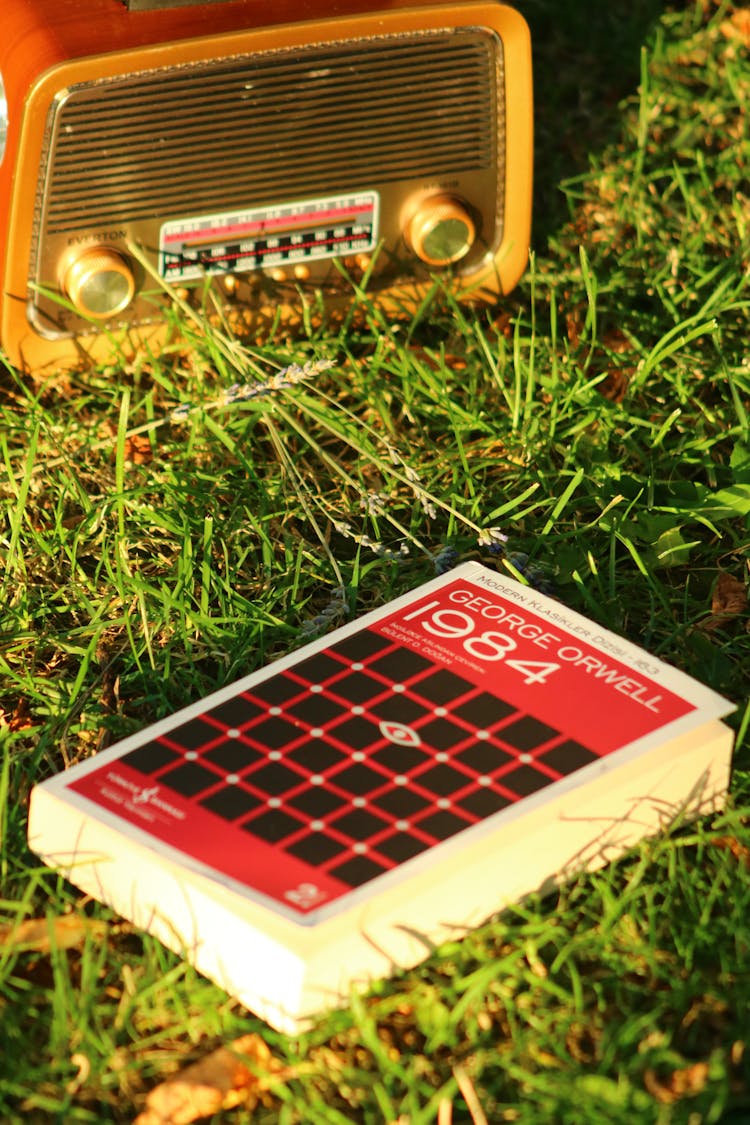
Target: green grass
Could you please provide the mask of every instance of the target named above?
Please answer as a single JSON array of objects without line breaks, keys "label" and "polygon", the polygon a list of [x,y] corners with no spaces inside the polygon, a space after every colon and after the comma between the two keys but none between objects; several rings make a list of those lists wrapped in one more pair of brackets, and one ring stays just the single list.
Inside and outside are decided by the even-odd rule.
[{"label": "green grass", "polygon": [[[0,921],[78,913],[105,923],[71,949],[43,953],[0,942],[0,1121],[130,1123],[153,1085],[222,1042],[257,1029],[283,1062],[306,1064],[253,1112],[252,1121],[282,1125],[429,1125],[449,1103],[457,1125],[479,1120],[464,1094],[473,1090],[488,1122],[557,1125],[742,1122],[750,1119],[750,878],[747,671],[750,653],[747,610],[712,623],[712,596],[721,573],[747,583],[750,536],[750,367],[747,352],[750,216],[747,34],[730,4],[634,4],[593,14],[587,5],[530,1],[537,85],[536,251],[520,288],[496,310],[459,308],[437,288],[411,323],[390,321],[362,294],[359,319],[246,349],[186,322],[187,344],[131,363],[32,385],[7,369],[0,377],[0,558]],[[556,597],[688,672],[735,701],[738,739],[731,799],[726,813],[643,845],[609,868],[523,905],[327,1018],[298,1040],[276,1035],[163,948],[38,866],[25,845],[26,805],[33,783],[432,576],[446,549],[502,567],[480,536],[495,526],[509,536],[508,556],[528,555],[525,575],[551,583]],[[282,367],[326,359],[333,365],[299,384],[222,407],[225,387],[267,380]],[[242,1110],[225,1111],[216,1121],[248,1121]]]}]

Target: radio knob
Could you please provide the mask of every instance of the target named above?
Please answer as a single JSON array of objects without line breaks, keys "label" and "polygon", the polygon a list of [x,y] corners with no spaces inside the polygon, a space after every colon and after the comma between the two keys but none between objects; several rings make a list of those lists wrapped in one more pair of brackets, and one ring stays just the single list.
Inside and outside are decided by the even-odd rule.
[{"label": "radio knob", "polygon": [[105,320],[124,310],[131,301],[135,292],[135,281],[132,270],[123,256],[108,247],[94,246],[85,250],[66,266],[62,279],[62,288],[74,306],[85,316]]},{"label": "radio knob", "polygon": [[465,204],[453,196],[441,194],[424,199],[407,225],[406,238],[413,251],[422,261],[432,266],[444,266],[457,261],[464,257],[474,243],[476,232],[475,225]]}]

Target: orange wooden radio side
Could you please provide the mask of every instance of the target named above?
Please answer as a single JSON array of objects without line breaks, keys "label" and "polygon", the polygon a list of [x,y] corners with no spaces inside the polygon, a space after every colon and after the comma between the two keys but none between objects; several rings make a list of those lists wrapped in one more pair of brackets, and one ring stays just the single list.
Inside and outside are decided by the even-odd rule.
[{"label": "orange wooden radio side", "polygon": [[143,12],[129,11],[117,0],[2,0],[0,138],[6,136],[0,169],[0,345],[15,365],[38,373],[111,355],[119,347],[164,329],[165,285],[200,296],[207,278],[228,313],[260,322],[293,312],[320,291],[331,308],[351,301],[351,287],[339,267],[366,281],[375,300],[405,309],[419,300],[436,272],[451,278],[458,292],[492,299],[514,287],[527,261],[531,209],[532,128],[530,43],[526,24],[516,11],[499,3],[339,3],[239,0]]}]

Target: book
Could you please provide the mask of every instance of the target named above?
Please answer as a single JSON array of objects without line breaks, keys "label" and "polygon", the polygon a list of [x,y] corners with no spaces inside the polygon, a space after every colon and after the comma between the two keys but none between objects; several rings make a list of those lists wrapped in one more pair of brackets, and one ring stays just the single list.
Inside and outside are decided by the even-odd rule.
[{"label": "book", "polygon": [[345,1004],[353,989],[418,963],[445,940],[454,940],[517,900],[606,863],[646,836],[720,808],[728,789],[733,737],[723,720],[733,704],[676,669],[539,592],[475,563],[466,563],[170,716],[33,788],[28,829],[30,848],[75,884],[175,950],[271,1025],[292,1034],[330,1006]]}]

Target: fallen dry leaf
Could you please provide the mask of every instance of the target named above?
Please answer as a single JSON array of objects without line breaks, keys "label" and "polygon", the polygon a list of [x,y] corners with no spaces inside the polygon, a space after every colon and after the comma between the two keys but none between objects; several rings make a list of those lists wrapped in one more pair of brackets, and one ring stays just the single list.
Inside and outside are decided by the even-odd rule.
[{"label": "fallen dry leaf", "polygon": [[596,1061],[598,1054],[598,1045],[596,1029],[579,1023],[573,1023],[566,1036],[565,1043],[568,1054],[577,1062],[588,1066]]},{"label": "fallen dry leaf", "polygon": [[512,339],[514,332],[513,318],[509,312],[503,312],[493,320],[492,328],[498,336],[502,336],[506,339]]},{"label": "fallen dry leaf", "polygon": [[425,348],[419,347],[413,347],[410,352],[416,359],[423,363],[425,367],[432,371],[440,371],[444,365],[454,371],[460,371],[465,370],[467,366],[467,362],[464,357],[448,353],[442,355],[438,358],[430,354]]},{"label": "fallen dry leaf", "polygon": [[604,378],[598,385],[599,392],[602,396],[615,403],[621,403],[627,394],[636,368],[630,367],[623,367],[609,370]]},{"label": "fallen dry leaf", "polygon": [[727,572],[721,572],[718,577],[712,598],[712,613],[719,615],[734,615],[744,612],[748,605],[748,598],[744,583],[740,580]]},{"label": "fallen dry leaf", "polygon": [[274,1082],[291,1075],[291,1068],[284,1069],[260,1036],[253,1033],[239,1038],[228,1045],[219,1048],[153,1089],[146,1098],[146,1108],[135,1120],[134,1125],[186,1125],[223,1110],[241,1105],[250,1110],[257,1104],[260,1095]]},{"label": "fallen dry leaf", "polygon": [[602,341],[604,347],[611,353],[620,354],[631,352],[634,348],[630,338],[620,328],[612,328],[605,332]]},{"label": "fallen dry leaf", "polygon": [[736,860],[744,865],[745,867],[750,868],[750,847],[742,844],[735,837],[729,836],[722,836],[720,837],[714,837],[711,842],[716,847],[730,851]]},{"label": "fallen dry leaf", "polygon": [[590,367],[593,373],[599,371],[606,372],[605,376],[598,385],[598,390],[605,398],[618,403],[623,401],[627,394],[636,369],[634,362],[628,363],[625,358],[622,362],[613,360],[613,356],[629,357],[634,361],[635,355],[632,342],[624,332],[618,328],[612,328],[604,334],[601,346],[592,358]]},{"label": "fallen dry leaf", "polygon": [[750,8],[746,7],[737,10],[727,19],[721,23],[720,29],[725,38],[732,40],[740,40],[745,46],[750,46]]},{"label": "fallen dry leaf", "polygon": [[151,462],[153,459],[153,450],[148,436],[135,434],[137,435],[130,435],[125,439],[124,454],[125,461],[135,464],[142,464]]},{"label": "fallen dry leaf", "polygon": [[4,708],[0,707],[0,727],[4,726],[8,729],[13,732],[31,728],[34,724],[29,714],[28,700],[20,699],[12,711],[8,712]]},{"label": "fallen dry leaf", "polygon": [[644,1073],[644,1084],[647,1090],[655,1099],[663,1104],[671,1104],[683,1098],[697,1095],[705,1086],[708,1078],[709,1068],[706,1062],[697,1062],[687,1067],[676,1070],[663,1078],[659,1076],[651,1068]]},{"label": "fallen dry leaf", "polygon": [[719,573],[713,592],[711,604],[711,615],[702,622],[702,628],[707,631],[712,631],[728,624],[737,617],[745,612],[748,607],[748,597],[744,582],[726,571]]},{"label": "fallen dry leaf", "polygon": [[106,923],[78,915],[71,914],[52,918],[28,919],[19,923],[0,926],[0,945],[11,945],[40,953],[48,953],[52,949],[69,949],[81,944],[89,934],[97,938],[103,937],[107,929]]},{"label": "fallen dry leaf", "polygon": [[567,339],[573,348],[578,347],[583,329],[584,325],[580,313],[577,311],[566,313],[565,320]]},{"label": "fallen dry leaf", "polygon": [[[602,396],[614,402],[622,402],[626,396],[636,370],[635,363],[635,353],[632,341],[620,328],[614,327],[606,330],[587,356],[587,371],[592,376],[603,376],[597,384],[597,389]],[[581,307],[566,314],[565,321],[567,339],[575,352],[584,342],[582,338],[585,326]]]}]

